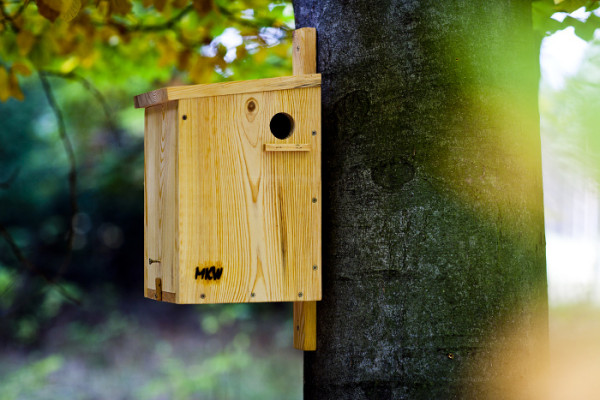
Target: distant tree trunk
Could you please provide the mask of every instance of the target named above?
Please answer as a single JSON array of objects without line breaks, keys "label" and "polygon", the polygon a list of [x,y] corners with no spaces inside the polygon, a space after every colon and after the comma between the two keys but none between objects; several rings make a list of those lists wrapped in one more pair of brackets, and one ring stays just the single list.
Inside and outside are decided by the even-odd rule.
[{"label": "distant tree trunk", "polygon": [[547,359],[547,305],[541,161],[537,96],[539,69],[529,1],[448,1],[294,0],[296,27],[316,27],[318,39],[318,72],[322,73],[324,230],[323,235],[323,301],[318,303],[318,351],[305,353],[305,399],[396,399],[507,398],[533,389],[536,374]]}]

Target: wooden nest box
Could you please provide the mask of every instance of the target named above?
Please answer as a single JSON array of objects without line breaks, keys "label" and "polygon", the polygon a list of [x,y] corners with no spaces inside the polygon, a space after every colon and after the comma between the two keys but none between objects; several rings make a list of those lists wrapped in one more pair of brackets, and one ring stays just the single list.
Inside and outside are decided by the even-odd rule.
[{"label": "wooden nest box", "polygon": [[167,87],[135,97],[135,107],[145,109],[145,260],[144,277],[146,297],[181,304],[314,301],[321,299],[321,99],[319,73],[269,79],[188,86]]}]

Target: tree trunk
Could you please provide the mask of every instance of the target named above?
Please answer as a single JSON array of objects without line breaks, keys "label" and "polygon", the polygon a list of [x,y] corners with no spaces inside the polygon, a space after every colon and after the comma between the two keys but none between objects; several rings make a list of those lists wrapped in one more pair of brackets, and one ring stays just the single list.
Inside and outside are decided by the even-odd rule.
[{"label": "tree trunk", "polygon": [[316,26],[318,41],[318,72],[322,73],[323,149],[323,301],[318,303],[317,352],[305,352],[304,391],[306,399],[389,399],[514,398],[535,389],[536,375],[547,360],[547,298],[541,164],[537,91],[539,69],[529,1],[380,1],[300,0],[294,2],[297,27]]}]

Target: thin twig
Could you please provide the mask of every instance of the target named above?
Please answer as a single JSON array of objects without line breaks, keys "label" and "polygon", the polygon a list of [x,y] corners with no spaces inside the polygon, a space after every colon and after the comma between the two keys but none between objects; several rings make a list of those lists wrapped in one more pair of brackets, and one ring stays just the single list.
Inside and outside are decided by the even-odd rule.
[{"label": "thin twig", "polygon": [[119,22],[120,21],[111,20],[104,22],[94,22],[93,25],[97,27],[108,26],[113,26],[124,30],[131,33],[134,32],[156,32],[168,30],[172,29],[183,17],[193,10],[193,5],[188,5],[179,13],[170,19],[158,24],[154,24],[146,25],[139,23],[132,25],[127,24]]},{"label": "thin twig", "polygon": [[67,133],[63,115],[56,101],[51,87],[43,71],[37,71],[48,102],[55,115],[62,143],[69,162],[69,172],[68,176],[70,197],[71,214],[70,216],[67,234],[67,252],[64,260],[57,272],[56,277],[60,277],[66,270],[71,258],[74,236],[74,229],[73,224],[74,218],[78,211],[77,194],[77,181],[76,162],[74,150],[70,139]]},{"label": "thin twig", "polygon": [[0,234],[5,240],[11,249],[18,261],[30,272],[39,276],[48,284],[53,286],[66,298],[76,304],[81,305],[81,301],[69,293],[56,281],[56,277],[52,279],[48,277],[45,273],[36,267],[23,253],[12,236],[4,226],[0,222]]},{"label": "thin twig", "polygon": [[116,136],[117,141],[119,141],[118,130],[108,103],[104,96],[91,82],[82,76],[72,72],[66,73],[44,70],[40,72],[45,75],[75,81],[79,83],[94,96],[101,106],[103,110],[109,128]]},{"label": "thin twig", "polygon": [[8,23],[13,31],[17,34],[20,30],[19,28],[15,23],[15,22],[13,18],[7,11],[4,6],[4,1],[0,0],[0,13],[2,16],[2,21],[1,21],[5,26],[7,22]]},{"label": "thin twig", "polygon": [[14,19],[19,17],[25,10],[30,3],[30,1],[29,0],[25,0],[21,5],[19,8],[12,17]]}]

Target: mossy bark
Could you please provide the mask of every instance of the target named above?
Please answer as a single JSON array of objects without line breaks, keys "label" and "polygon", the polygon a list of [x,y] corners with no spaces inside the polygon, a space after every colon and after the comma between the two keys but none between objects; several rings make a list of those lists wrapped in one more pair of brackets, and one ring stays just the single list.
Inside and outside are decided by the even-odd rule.
[{"label": "mossy bark", "polygon": [[318,303],[318,351],[305,353],[305,392],[306,399],[393,399],[510,398],[534,389],[534,380],[547,358],[547,306],[541,162],[537,94],[539,69],[529,1],[468,1],[299,0],[294,2],[297,27],[315,26],[318,37],[318,72],[322,73],[323,149],[323,301]]}]

